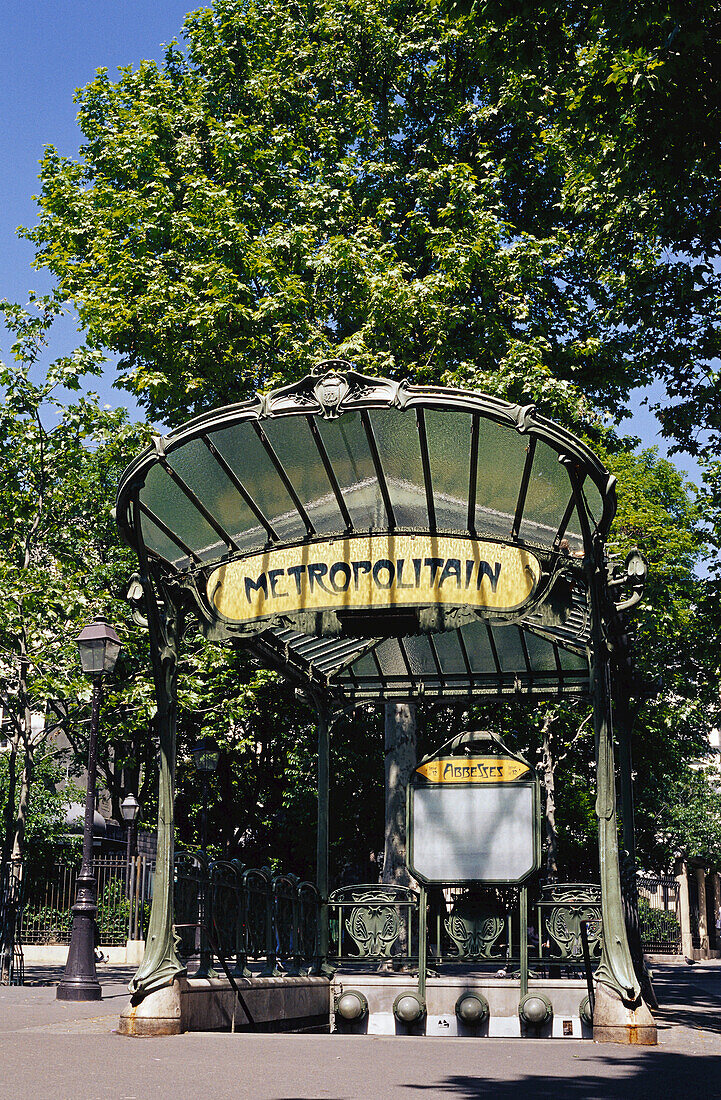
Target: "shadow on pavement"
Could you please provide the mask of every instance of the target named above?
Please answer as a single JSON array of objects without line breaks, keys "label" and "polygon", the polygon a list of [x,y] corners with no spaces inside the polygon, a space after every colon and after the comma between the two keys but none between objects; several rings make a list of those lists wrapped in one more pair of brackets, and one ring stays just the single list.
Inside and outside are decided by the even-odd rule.
[{"label": "shadow on pavement", "polygon": [[[54,986],[58,984],[63,976],[65,966],[57,965],[37,965],[25,966],[25,987]],[[101,986],[110,985],[115,986],[119,985],[126,986],[138,968],[128,966],[100,964],[97,968],[97,976]]]},{"label": "shadow on pavement", "polygon": [[639,1048],[635,1048],[632,1061],[617,1055],[603,1056],[597,1047],[589,1059],[579,1056],[579,1071],[587,1061],[587,1071],[572,1075],[516,1076],[508,1080],[493,1080],[483,1076],[483,1069],[479,1065],[479,1076],[449,1074],[426,1084],[408,1084],[404,1087],[415,1092],[455,1097],[465,1100],[482,1097],[486,1100],[516,1100],[520,1098],[580,1098],[590,1100],[658,1100],[663,1096],[692,1097],[696,1100],[718,1100],[721,1095],[721,1056],[696,1056],[691,1062],[686,1055],[660,1052],[658,1048],[639,1057]]}]

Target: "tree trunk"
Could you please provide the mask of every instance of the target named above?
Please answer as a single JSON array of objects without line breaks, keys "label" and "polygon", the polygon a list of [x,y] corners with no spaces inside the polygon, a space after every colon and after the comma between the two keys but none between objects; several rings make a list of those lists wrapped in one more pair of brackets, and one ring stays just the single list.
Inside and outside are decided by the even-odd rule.
[{"label": "tree trunk", "polygon": [[543,784],[545,793],[545,802],[544,821],[547,844],[546,859],[546,878],[548,882],[555,882],[558,878],[558,838],[556,825],[555,804],[555,770],[557,762],[554,758],[552,746],[550,728],[554,717],[548,715],[544,721],[543,730],[542,757],[541,767]]},{"label": "tree trunk", "polygon": [[15,876],[21,877],[25,851],[25,836],[30,793],[32,782],[34,762],[32,748],[26,745],[25,747],[19,793],[18,808],[15,824],[15,830],[11,859],[11,863]]},{"label": "tree trunk", "polygon": [[4,809],[4,832],[2,854],[2,861],[0,869],[0,885],[3,880],[3,876],[8,873],[8,868],[14,835],[15,806],[17,779],[16,765],[17,755],[17,745],[13,739],[8,757],[8,788],[7,799]]},{"label": "tree trunk", "polygon": [[414,704],[404,703],[388,703],[385,708],[385,834],[382,882],[387,884],[412,885],[406,862],[406,791],[417,761],[416,708]]}]

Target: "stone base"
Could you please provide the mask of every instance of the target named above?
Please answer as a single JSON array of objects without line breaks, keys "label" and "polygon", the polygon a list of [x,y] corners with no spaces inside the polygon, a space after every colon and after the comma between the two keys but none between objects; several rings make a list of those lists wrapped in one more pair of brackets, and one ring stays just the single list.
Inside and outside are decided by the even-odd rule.
[{"label": "stone base", "polygon": [[125,956],[125,963],[129,966],[140,966],[144,956],[146,944],[144,940],[132,940],[128,939],[126,943]]},{"label": "stone base", "polygon": [[631,1008],[616,991],[602,983],[596,985],[593,1024],[593,1037],[595,1042],[611,1042],[629,1045],[657,1045],[657,1029],[652,1014],[641,998],[635,1008]]},{"label": "stone base", "polygon": [[[537,1028],[523,1026],[519,1015],[520,981],[511,977],[500,978],[486,974],[451,974],[428,977],[425,997],[427,1012],[422,1019],[411,1025],[403,1024],[395,1019],[392,1009],[395,998],[404,991],[418,988],[413,975],[348,972],[339,969],[333,980],[332,991],[336,1000],[346,988],[360,991],[366,999],[369,1013],[362,1019],[348,1022],[333,1014],[333,1030],[343,1034],[444,1036],[454,1038],[559,1038],[591,1039],[592,1033],[580,1016],[580,1007],[587,993],[586,980],[530,978],[528,991],[541,993],[551,1001],[553,1016]],[[467,991],[481,994],[489,1005],[489,1018],[479,1026],[467,1024],[456,1016],[455,1007],[458,997]]]},{"label": "stone base", "polygon": [[133,998],[123,1011],[119,1020],[118,1034],[133,1037],[151,1037],[177,1035],[183,1032],[181,1004],[181,980],[174,981],[171,985],[155,991],[139,1001]]},{"label": "stone base", "polygon": [[330,993],[328,979],[316,977],[293,977],[237,979],[240,998],[226,978],[190,978],[182,976],[171,984],[140,999],[134,997],[122,1012],[118,1029],[119,1034],[136,1037],[168,1036],[190,1031],[283,1031],[330,1030]]}]

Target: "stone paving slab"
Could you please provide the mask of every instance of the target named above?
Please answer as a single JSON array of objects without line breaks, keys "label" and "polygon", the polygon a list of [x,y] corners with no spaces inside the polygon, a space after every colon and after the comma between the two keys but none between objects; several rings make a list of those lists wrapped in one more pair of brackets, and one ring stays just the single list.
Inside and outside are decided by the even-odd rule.
[{"label": "stone paving slab", "polygon": [[[126,984],[133,971],[101,971],[105,999],[88,1003],[57,1002],[53,984],[0,988],[0,1100],[27,1096],[34,1100],[144,1100],[159,1097],[177,1100],[244,1098],[251,1100],[405,1100],[441,1097],[523,1100],[527,1097],[596,1100],[721,1100],[721,962],[688,967],[669,964],[655,967],[655,985],[663,1007],[658,1014],[660,1046],[653,1048],[620,1047],[577,1040],[462,1039],[251,1034],[188,1034],[166,1039],[126,1039],[115,1033],[119,1012],[127,997]],[[62,971],[27,977],[57,982]]]}]

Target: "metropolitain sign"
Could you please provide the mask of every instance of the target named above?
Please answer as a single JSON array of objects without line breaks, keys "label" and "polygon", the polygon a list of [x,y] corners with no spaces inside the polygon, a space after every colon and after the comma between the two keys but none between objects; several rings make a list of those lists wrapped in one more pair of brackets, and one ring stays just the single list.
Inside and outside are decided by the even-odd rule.
[{"label": "metropolitain sign", "polygon": [[211,571],[207,581],[207,597],[213,609],[229,622],[246,623],[274,615],[308,611],[333,611],[438,605],[465,606],[505,613],[516,612],[533,597],[542,573],[538,559],[525,548],[460,536],[385,533],[360,535],[269,550],[224,564]]}]

